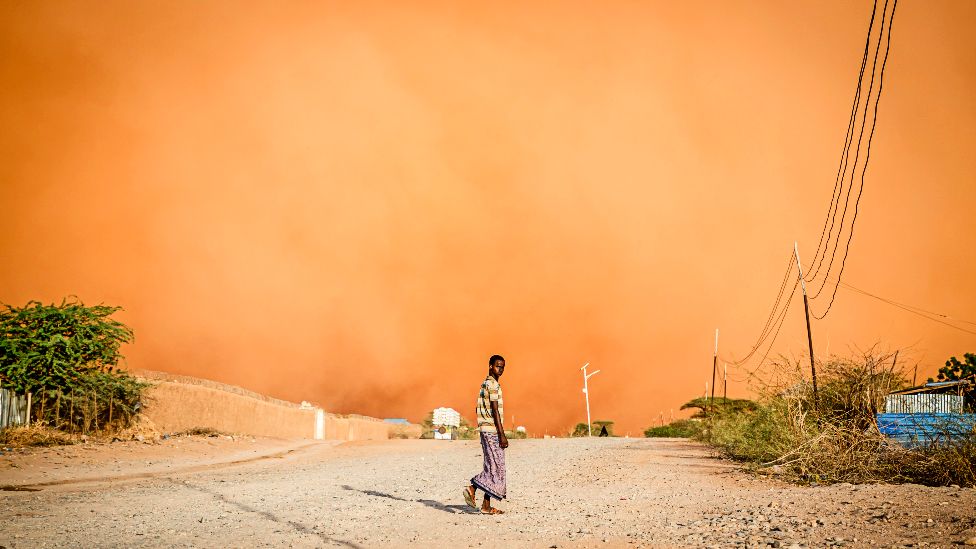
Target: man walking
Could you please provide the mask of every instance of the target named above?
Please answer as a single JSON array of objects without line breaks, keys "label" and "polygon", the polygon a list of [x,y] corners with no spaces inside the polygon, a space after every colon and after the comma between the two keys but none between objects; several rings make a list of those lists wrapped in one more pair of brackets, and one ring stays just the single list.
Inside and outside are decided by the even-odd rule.
[{"label": "man walking", "polygon": [[503,425],[503,403],[502,390],[498,380],[505,370],[505,359],[499,355],[493,355],[489,360],[488,376],[481,386],[476,409],[484,462],[483,471],[472,479],[470,485],[464,488],[464,496],[466,503],[472,507],[477,508],[475,500],[476,489],[480,489],[485,493],[481,513],[496,515],[504,512],[491,506],[491,498],[500,500],[506,497],[506,478],[504,449],[508,447],[508,442]]}]

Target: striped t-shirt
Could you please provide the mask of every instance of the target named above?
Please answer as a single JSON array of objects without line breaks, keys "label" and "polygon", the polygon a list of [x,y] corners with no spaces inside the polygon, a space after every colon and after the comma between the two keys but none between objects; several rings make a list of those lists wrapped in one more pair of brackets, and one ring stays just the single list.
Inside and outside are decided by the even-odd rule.
[{"label": "striped t-shirt", "polygon": [[499,419],[504,418],[502,390],[497,380],[490,376],[488,376],[481,386],[476,408],[479,429],[483,432],[497,432],[491,410],[491,402],[496,400],[498,408]]}]

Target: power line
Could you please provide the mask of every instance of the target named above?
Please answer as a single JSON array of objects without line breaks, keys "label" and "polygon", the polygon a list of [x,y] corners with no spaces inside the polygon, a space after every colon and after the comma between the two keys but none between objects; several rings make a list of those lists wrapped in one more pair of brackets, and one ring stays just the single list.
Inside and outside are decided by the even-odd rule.
[{"label": "power line", "polygon": [[[859,209],[859,205],[863,192],[865,175],[869,163],[872,144],[877,122],[877,118],[880,100],[883,91],[884,75],[888,58],[890,52],[891,32],[893,24],[893,20],[897,6],[897,0],[894,0],[891,13],[889,18],[885,49],[885,53],[880,72],[878,93],[875,99],[872,124],[866,150],[866,155],[861,174],[858,194],[855,201],[854,210],[850,229],[841,264],[830,300],[822,315],[813,314],[816,319],[823,319],[829,312],[834,302],[843,273],[846,267],[846,263],[854,233],[856,220]],[[884,33],[884,20],[880,31]],[[829,268],[824,280],[826,284]],[[875,64],[878,54],[876,50],[875,55]],[[870,86],[869,88],[869,101],[870,99]]]},{"label": "power line", "polygon": [[976,332],[950,323],[943,319],[947,319],[972,325],[976,325],[976,322],[960,319],[956,319],[946,314],[930,311],[914,306],[902,303],[874,294],[840,281],[840,285],[850,290],[881,301],[891,305],[922,317],[948,326],[970,334],[976,335]]},{"label": "power line", "polygon": [[768,317],[761,331],[757,341],[752,347],[746,356],[738,361],[731,361],[735,367],[749,360],[762,345],[765,340],[768,336],[778,309],[790,275],[793,269],[792,255],[788,259],[787,269],[782,280],[778,293]]},{"label": "power line", "polygon": [[[847,187],[847,191],[840,221],[840,225],[823,282],[811,299],[816,299],[823,291],[830,276],[834,263],[844,226],[854,182],[855,172],[860,158],[861,148],[867,120],[867,115],[874,86],[878,59],[884,34],[885,22],[885,16],[887,12],[888,0],[886,0],[883,10],[881,27],[879,34],[872,65],[872,71],[865,103],[853,166],[851,170],[851,181]],[[874,121],[872,125],[871,136],[873,137],[874,128],[876,123],[877,105],[880,99],[881,91],[880,87],[876,97]],[[858,196],[862,194],[864,181],[862,172]],[[849,249],[850,237],[844,251],[845,259]],[[853,229],[856,218],[851,220],[851,234]],[[890,26],[889,24],[888,44],[890,48]],[[864,165],[866,171],[868,153]],[[894,8],[890,14],[893,21]],[[831,302],[836,294],[836,285]],[[885,62],[888,54],[886,50]],[[813,315],[819,319],[824,318]],[[870,137],[868,147],[870,149]]]},{"label": "power line", "polygon": [[[774,323],[776,328],[772,338],[764,354],[756,366],[750,371],[746,370],[746,379],[733,380],[739,382],[755,376],[756,372],[763,366],[777,339],[783,325],[791,304],[796,293],[796,290],[799,285],[799,278],[795,282],[790,294],[782,310]],[[733,362],[733,366],[739,366],[745,363],[746,359],[737,362]]]},{"label": "power line", "polygon": [[[823,281],[813,298],[820,296],[829,281],[844,230],[867,121],[876,75],[879,76],[878,92],[875,98],[872,124],[867,144],[849,232],[836,281],[827,307],[821,316],[813,315],[822,320],[829,312],[834,302],[845,269],[864,186],[864,181],[877,121],[878,107],[883,89],[883,78],[890,49],[891,29],[897,4],[895,0],[889,16],[887,10],[889,0],[885,0],[878,37],[871,68],[871,75],[865,101],[854,159],[850,172],[850,183],[846,185],[849,158],[860,104],[867,59],[870,52],[878,0],[874,0],[855,94],[829,208],[814,257],[810,263],[816,265],[812,273],[805,276],[799,274],[790,294],[782,308],[780,306],[792,268],[792,258],[782,281],[771,311],[756,342],[745,357],[737,361],[731,360],[733,366],[741,366],[753,357],[769,339],[768,345],[759,363],[747,376],[752,377],[763,366],[777,339],[801,279],[812,282],[816,279],[833,240],[833,247]],[[835,239],[833,236],[837,212],[846,187],[844,204]],[[878,75],[878,61],[885,32],[886,18],[888,28],[883,61]]]},{"label": "power line", "polygon": [[[843,191],[843,182],[846,177],[847,165],[850,149],[853,139],[854,130],[860,99],[866,63],[870,49],[871,37],[876,14],[877,0],[874,0],[873,6],[857,81],[857,85],[849,119],[848,127],[845,133],[845,140],[832,193],[831,200],[814,256],[811,261],[811,265],[815,264],[815,270],[804,278],[811,283],[816,277],[827,251],[832,235],[840,196]],[[821,243],[823,247],[823,256],[820,252]],[[827,239],[823,240],[826,233]]]}]

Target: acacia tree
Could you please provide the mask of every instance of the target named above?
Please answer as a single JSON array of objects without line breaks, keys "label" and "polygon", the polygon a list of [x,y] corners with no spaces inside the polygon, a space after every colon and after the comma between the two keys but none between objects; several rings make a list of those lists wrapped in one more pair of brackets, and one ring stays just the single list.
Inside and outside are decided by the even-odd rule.
[{"label": "acacia tree", "polygon": [[122,356],[119,351],[121,345],[133,340],[132,330],[120,322],[109,317],[121,308],[101,305],[88,308],[78,301],[63,300],[60,305],[45,305],[33,300],[23,307],[4,305],[0,315],[0,380],[18,392],[39,391],[43,389],[70,389],[86,375],[96,371],[107,371],[115,367]]},{"label": "acacia tree", "polygon": [[[936,380],[941,381],[953,381],[967,379],[976,380],[976,353],[965,353],[963,361],[958,360],[955,356],[946,361],[945,366],[939,369]],[[976,389],[971,383],[968,388],[964,389],[964,397],[967,408],[971,409],[976,408]],[[932,378],[929,378],[928,382],[936,381]]]},{"label": "acacia tree", "polygon": [[35,417],[53,415],[55,425],[66,423],[86,430],[95,426],[127,421],[138,409],[139,396],[146,384],[115,368],[123,357],[119,350],[122,344],[133,341],[133,332],[129,327],[110,317],[121,308],[102,305],[88,307],[76,299],[65,299],[58,305],[45,305],[34,300],[21,308],[4,304],[0,310],[0,384],[19,393],[33,393],[39,410]]},{"label": "acacia tree", "polygon": [[[955,356],[946,361],[945,366],[939,369],[937,377],[937,381],[952,381],[976,377],[976,354],[972,353],[965,353],[963,361],[959,361]],[[929,382],[936,381],[929,377]]]}]

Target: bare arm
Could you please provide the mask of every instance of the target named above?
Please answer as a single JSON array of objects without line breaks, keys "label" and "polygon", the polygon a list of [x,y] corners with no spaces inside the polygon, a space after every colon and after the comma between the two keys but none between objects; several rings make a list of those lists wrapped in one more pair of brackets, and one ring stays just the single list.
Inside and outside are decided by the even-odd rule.
[{"label": "bare arm", "polygon": [[491,401],[490,405],[493,419],[498,435],[500,445],[503,449],[508,447],[508,441],[503,426],[503,422],[498,410],[498,405],[497,401]]}]

